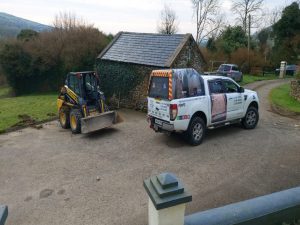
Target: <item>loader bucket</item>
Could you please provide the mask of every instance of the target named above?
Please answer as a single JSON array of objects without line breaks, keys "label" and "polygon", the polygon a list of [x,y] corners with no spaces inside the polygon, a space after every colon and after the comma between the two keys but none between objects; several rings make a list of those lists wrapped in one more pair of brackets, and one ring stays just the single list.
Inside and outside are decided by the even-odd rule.
[{"label": "loader bucket", "polygon": [[98,115],[93,116],[89,116],[81,119],[81,133],[85,134],[88,133],[106,128],[118,123],[123,122],[123,120],[117,112],[113,111],[107,111],[109,112],[105,112]]}]

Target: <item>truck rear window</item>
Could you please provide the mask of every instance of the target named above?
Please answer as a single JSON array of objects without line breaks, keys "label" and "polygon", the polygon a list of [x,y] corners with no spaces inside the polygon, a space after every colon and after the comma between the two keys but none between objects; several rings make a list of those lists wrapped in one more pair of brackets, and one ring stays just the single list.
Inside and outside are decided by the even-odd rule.
[{"label": "truck rear window", "polygon": [[149,90],[149,97],[155,98],[168,99],[168,89],[169,84],[168,77],[160,77],[152,76],[151,78]]}]

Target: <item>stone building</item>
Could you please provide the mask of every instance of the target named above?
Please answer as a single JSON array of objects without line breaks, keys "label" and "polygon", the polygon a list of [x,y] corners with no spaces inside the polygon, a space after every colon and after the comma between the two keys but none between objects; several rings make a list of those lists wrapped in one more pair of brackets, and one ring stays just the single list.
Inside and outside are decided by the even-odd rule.
[{"label": "stone building", "polygon": [[97,71],[100,77],[101,86],[107,96],[117,99],[122,107],[144,109],[147,104],[147,93],[149,78],[151,71],[156,69],[179,68],[193,68],[201,72],[205,62],[202,54],[196,42],[191,34],[179,34],[169,35],[141,33],[119,32],[112,41],[99,55],[96,61]]}]

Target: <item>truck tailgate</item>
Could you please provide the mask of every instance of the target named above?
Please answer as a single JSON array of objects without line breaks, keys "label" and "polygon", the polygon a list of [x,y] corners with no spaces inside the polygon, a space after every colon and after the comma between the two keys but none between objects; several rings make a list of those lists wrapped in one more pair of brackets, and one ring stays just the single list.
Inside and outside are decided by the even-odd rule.
[{"label": "truck tailgate", "polygon": [[166,100],[163,100],[151,98],[149,96],[148,101],[148,115],[158,118],[163,120],[168,121],[170,120],[170,101]]}]

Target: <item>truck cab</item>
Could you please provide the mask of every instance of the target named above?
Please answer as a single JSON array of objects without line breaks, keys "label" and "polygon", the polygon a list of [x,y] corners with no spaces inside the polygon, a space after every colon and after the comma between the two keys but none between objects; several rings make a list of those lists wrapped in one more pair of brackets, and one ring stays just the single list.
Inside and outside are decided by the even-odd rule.
[{"label": "truck cab", "polygon": [[192,145],[197,145],[201,143],[207,128],[213,128],[234,123],[241,123],[245,128],[250,129],[254,128],[258,121],[259,116],[258,111],[259,100],[255,91],[246,90],[230,78],[221,76],[201,76],[198,72],[193,69],[173,69],[171,70],[156,70],[152,72],[149,84],[148,103],[148,119],[151,128],[158,132],[179,132],[184,134]]}]

